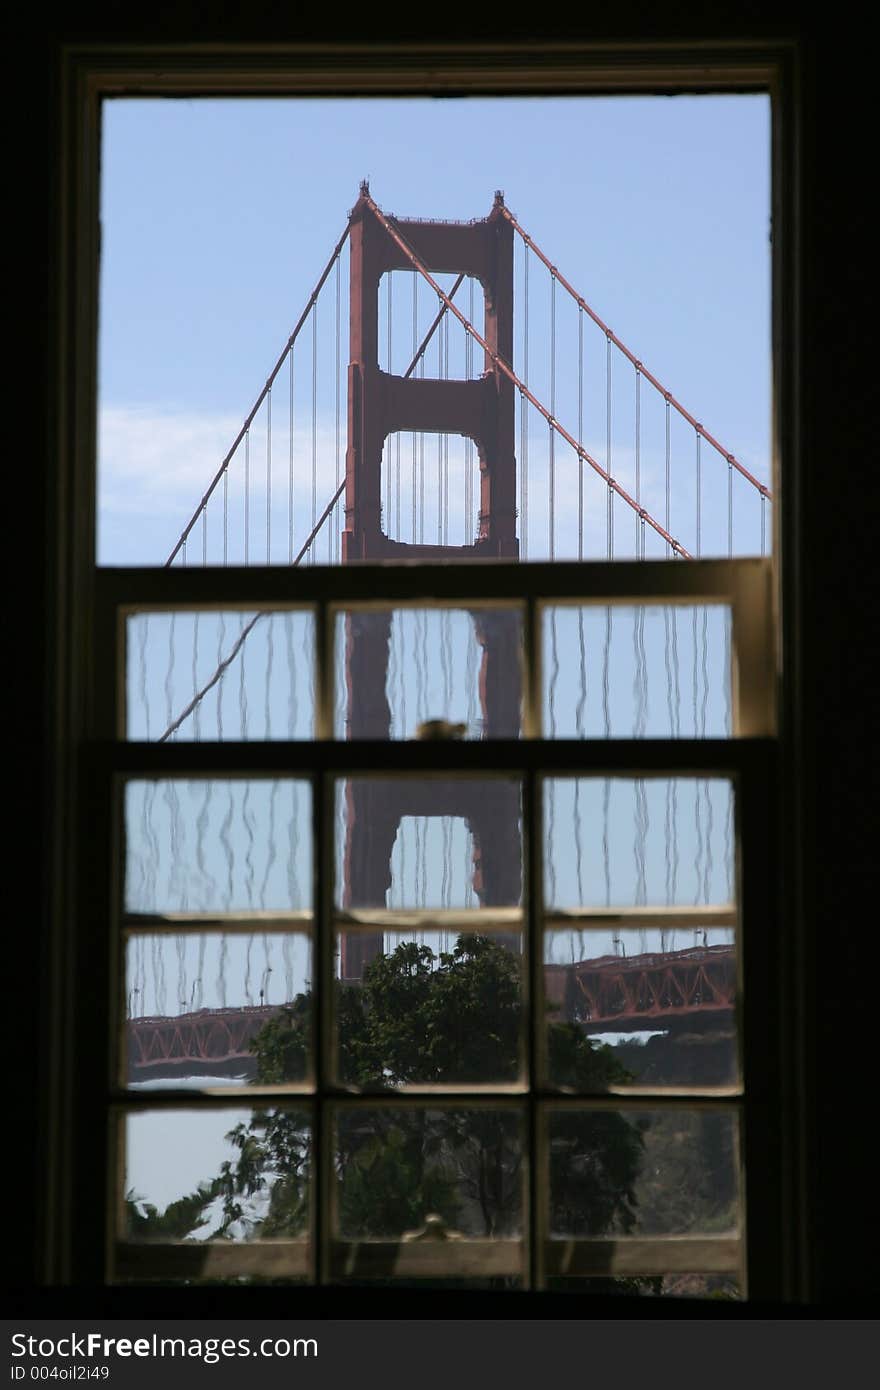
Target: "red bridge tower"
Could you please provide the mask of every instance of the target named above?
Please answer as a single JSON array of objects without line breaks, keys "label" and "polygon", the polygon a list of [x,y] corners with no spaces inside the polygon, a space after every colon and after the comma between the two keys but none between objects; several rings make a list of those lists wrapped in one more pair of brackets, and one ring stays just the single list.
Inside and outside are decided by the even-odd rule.
[{"label": "red bridge tower", "polygon": [[[481,282],[485,306],[485,339],[490,349],[511,363],[513,352],[513,226],[504,216],[500,192],[487,219],[458,223],[387,219],[412,255],[391,236],[365,182],[351,215],[350,350],[343,561],[519,558],[516,524],[515,398],[513,385],[486,354],[482,376],[474,381],[407,378],[381,371],[378,361],[378,291],[382,274],[397,269],[415,269],[415,258],[431,273],[463,273]],[[478,794],[468,780],[381,780],[348,783],[343,907],[384,907],[390,882],[393,845],[403,816],[456,816],[465,818],[474,841],[474,889],[482,906],[518,904],[521,894],[520,789],[508,781],[481,782]],[[403,543],[389,538],[383,530],[381,499],[382,458],[386,439],[395,431],[458,433],[475,441],[480,469],[480,505],[475,542],[460,547]],[[346,642],[347,736],[352,739],[388,739],[391,717],[386,691],[391,623],[389,612],[359,612],[348,616]],[[475,610],[472,615],[482,655],[479,682],[484,737],[518,737],[520,729],[521,676],[519,627],[516,614]],[[382,950],[382,934],[346,933],[342,941],[341,978],[361,979],[365,965]]]}]

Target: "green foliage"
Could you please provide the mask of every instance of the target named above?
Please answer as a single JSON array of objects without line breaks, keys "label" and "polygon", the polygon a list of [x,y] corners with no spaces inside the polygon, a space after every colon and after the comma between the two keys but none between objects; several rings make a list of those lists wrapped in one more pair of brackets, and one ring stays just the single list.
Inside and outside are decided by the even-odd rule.
[{"label": "green foliage", "polygon": [[[519,957],[490,937],[461,934],[452,950],[437,955],[427,946],[408,941],[371,962],[360,984],[337,986],[338,1066],[341,1081],[361,1092],[389,1092],[406,1083],[457,1085],[510,1082],[520,1074],[523,1027]],[[521,1230],[523,1137],[517,1114],[492,1108],[446,1109],[437,1106],[342,1108],[337,1115],[335,1167],[339,1229],[347,1238],[394,1237],[422,1226],[428,1214],[437,1213],[449,1226],[470,1235],[509,1235]],[[246,1222],[251,1236],[289,1236],[302,1233],[307,1226],[310,1134],[305,1114],[292,1108],[261,1110],[227,1136],[238,1152],[213,1181],[162,1214],[139,1219],[167,1223],[178,1237],[205,1225],[205,1207],[220,1196],[223,1216],[212,1237],[227,1238]],[[641,1156],[641,1134],[614,1112],[558,1113],[552,1122],[551,1151],[552,1225],[567,1233],[625,1231],[633,1225],[633,1187]],[[260,1082],[271,1085],[300,1080],[307,1074],[312,1030],[312,1000],[306,992],[277,1012],[252,1042]],[[548,1039],[550,1072],[562,1085],[599,1092],[630,1077],[609,1048],[595,1044],[574,1024],[550,1023]]]},{"label": "green foliage", "polygon": [[183,1239],[194,1231],[207,1225],[205,1210],[217,1198],[218,1184],[216,1179],[213,1183],[201,1183],[196,1191],[172,1202],[160,1213],[154,1205],[141,1202],[133,1190],[126,1193],[125,1202],[127,1230],[131,1239],[139,1241],[155,1240],[170,1241]]},{"label": "green foliage", "polygon": [[252,1041],[251,1048],[257,1060],[258,1077],[263,1084],[271,1085],[303,1080],[306,1076],[311,1015],[311,995],[300,993],[291,1003],[284,1006],[277,1015],[268,1021]]},{"label": "green foliage", "polygon": [[226,1234],[233,1223],[247,1219],[241,1196],[250,1198],[268,1188],[268,1209],[259,1222],[259,1230],[252,1232],[262,1238],[297,1235],[306,1229],[308,1218],[308,1132],[301,1112],[284,1110],[258,1111],[248,1125],[241,1123],[227,1136],[240,1153],[235,1163],[223,1162],[217,1183],[224,1200],[224,1222],[219,1234]]},{"label": "green foliage", "polygon": [[[520,959],[496,941],[483,935],[460,935],[452,951],[438,954],[419,942],[406,942],[371,962],[359,984],[337,987],[338,1063],[341,1081],[361,1091],[387,1092],[407,1083],[458,1085],[511,1082],[520,1073],[522,1028]],[[348,1236],[395,1236],[422,1225],[428,1212],[470,1234],[503,1235],[517,1230],[520,1222],[522,1141],[515,1116],[501,1111],[420,1109],[340,1111],[337,1132],[338,1211],[341,1231]],[[630,1230],[633,1220],[633,1185],[640,1158],[640,1136],[618,1115],[603,1112],[586,1131],[583,1114],[559,1119],[550,1152],[555,1221],[570,1231]],[[222,1173],[228,1221],[240,1216],[240,1198],[272,1178],[270,1218],[274,1234],[303,1229],[307,1137],[302,1123],[285,1111],[259,1117],[230,1136],[239,1149],[239,1159]],[[560,1084],[599,1092],[630,1077],[608,1047],[592,1043],[575,1024],[550,1024],[548,1042],[551,1073]],[[310,996],[302,994],[266,1025],[253,1043],[260,1080],[271,1085],[305,1075],[311,1019]]]},{"label": "green foliage", "polygon": [[450,1225],[455,1225],[460,1205],[452,1179],[426,1161],[424,1116],[396,1116],[394,1122],[375,1112],[370,1115],[368,1131],[359,1143],[352,1144],[352,1133],[340,1137],[349,1144],[346,1159],[340,1166],[339,1218],[341,1229],[349,1238],[382,1235],[393,1237],[421,1226],[427,1212],[437,1213]]},{"label": "green foliage", "polygon": [[425,1084],[464,1084],[513,1081],[519,1069],[520,990],[518,964],[512,954],[487,937],[461,935],[452,951],[436,957],[430,948],[412,941],[401,944],[393,953],[379,955],[365,970],[362,985],[340,988],[340,1069],[343,1082],[369,1089],[390,1089],[410,1081]]}]

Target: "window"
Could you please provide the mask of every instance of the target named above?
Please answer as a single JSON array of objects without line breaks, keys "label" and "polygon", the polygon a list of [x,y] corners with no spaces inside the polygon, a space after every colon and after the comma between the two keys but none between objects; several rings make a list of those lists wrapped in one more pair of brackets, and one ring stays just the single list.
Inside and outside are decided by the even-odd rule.
[{"label": "window", "polygon": [[[283,613],[282,603],[306,605],[317,633],[316,729],[334,733],[333,622],[344,628],[368,591],[373,611],[402,604],[513,605],[522,633],[524,739],[258,742],[113,743],[111,721],[96,776],[126,851],[110,859],[98,882],[110,882],[116,857],[125,861],[125,880],[106,907],[116,951],[115,1133],[132,1172],[142,1148],[173,1150],[197,1142],[191,1117],[215,1111],[232,1138],[225,1179],[166,1208],[164,1223],[115,1180],[114,1277],[448,1280],[515,1287],[633,1289],[684,1274],[741,1286],[745,1277],[739,1189],[744,1132],[762,1133],[741,1085],[739,1038],[727,1038],[727,1060],[709,1083],[674,1067],[660,1082],[617,1065],[610,1048],[586,1043],[576,1026],[555,1021],[553,945],[578,933],[637,939],[640,932],[733,929],[730,946],[635,957],[630,1005],[599,997],[626,987],[627,961],[582,960],[569,982],[583,991],[582,1027],[606,1019],[604,1038],[631,1025],[623,1017],[696,1012],[709,997],[730,1021],[738,971],[731,959],[726,996],[710,965],[712,952],[737,957],[748,903],[753,959],[769,933],[748,865],[763,860],[773,710],[767,687],[746,677],[770,662],[769,569],[761,560],[672,565],[496,565],[474,572],[470,566],[227,571],[105,571],[100,578],[107,672],[121,669],[126,615],[220,599]],[[579,741],[542,737],[548,617],[563,602],[645,601],[730,599],[733,613],[736,734],[733,739]],[[258,1046],[298,1059],[284,1071],[260,1070],[221,1101],[219,1063],[204,1062],[201,1091],[138,1091],[131,1077],[198,1045],[183,1032],[201,1027],[203,1056],[211,1058],[210,1030],[228,1026],[222,1010],[126,1023],[124,993],[139,977],[130,960],[161,952],[161,935],[190,936],[193,959],[209,940],[247,930],[310,961],[300,969],[310,984],[260,1033]],[[591,838],[589,799],[613,788],[625,798],[702,787],[709,818],[729,827],[729,861],[716,884],[706,870],[693,907],[658,884],[667,864],[653,861],[642,896],[616,884],[611,910],[579,886],[570,866]],[[390,851],[402,815],[444,811],[467,822],[480,864],[480,905],[467,908],[463,876],[448,908],[435,892],[420,909]],[[226,885],[216,884],[210,849],[235,816],[259,832]],[[461,1047],[437,1062],[466,1005],[462,989],[446,1016],[436,1003],[457,973],[479,990]],[[585,831],[574,819],[574,847],[548,833],[547,814],[583,792]],[[291,875],[270,888],[267,860],[283,859],[292,828],[299,843],[300,897],[290,895]],[[682,1181],[708,1191],[701,1224],[666,1201]],[[193,1225],[195,1209],[216,1241],[174,1241],[173,1215]],[[507,1039],[477,1059],[472,1045],[486,1016]],[[375,971],[375,952],[389,932],[400,944],[379,958],[388,979]],[[418,1182],[404,1159],[418,1129]],[[656,816],[652,861],[670,830]],[[417,981],[424,992],[414,1007],[399,992]],[[212,1055],[226,1062],[237,1046],[225,1038]],[[645,1172],[647,1158],[666,1165],[668,1176]],[[434,865],[453,873],[451,845]],[[733,799],[741,856],[733,854]],[[390,862],[393,883],[373,883]],[[365,969],[364,950],[372,942],[374,970]],[[492,837],[508,819],[500,852]],[[359,875],[345,859],[368,859]]]},{"label": "window", "polygon": [[[292,591],[289,577],[256,570],[224,577],[194,572],[98,576],[94,648],[98,654],[88,732],[92,741],[90,787],[96,810],[87,850],[97,871],[83,894],[83,915],[91,922],[99,957],[98,974],[118,1019],[123,973],[118,943],[107,953],[107,928],[123,895],[108,877],[108,867],[118,860],[104,851],[119,840],[121,784],[146,778],[278,778],[310,785],[314,832],[315,998],[318,1017],[313,1063],[326,1080],[332,1051],[331,922],[339,904],[333,900],[332,787],[334,777],[353,772],[412,775],[416,768],[435,773],[450,768],[449,747],[388,743],[376,768],[376,748],[337,745],[328,735],[333,731],[333,706],[331,604],[355,610],[365,572],[303,572]],[[684,592],[696,602],[725,598],[747,619],[733,643],[746,666],[761,673],[757,681],[744,680],[734,699],[746,738],[725,739],[723,744],[656,745],[654,741],[635,746],[572,743],[540,737],[542,710],[548,689],[538,685],[545,634],[536,618],[540,605],[628,601],[632,604],[645,596],[639,572],[613,574],[587,566],[575,579],[563,565],[551,573],[538,566],[521,567],[515,576],[502,565],[493,568],[499,603],[518,605],[524,632],[525,718],[529,736],[512,747],[483,740],[455,745],[455,771],[464,775],[514,776],[521,782],[524,873],[530,888],[524,907],[525,958],[534,974],[525,989],[531,1000],[523,1015],[523,1077],[520,1090],[507,1097],[496,1080],[485,1106],[516,1117],[523,1137],[504,1141],[520,1145],[531,1161],[514,1243],[518,1243],[515,1272],[508,1251],[493,1268],[493,1278],[517,1273],[529,1287],[538,1287],[555,1277],[653,1276],[659,1273],[657,1252],[644,1253],[652,1237],[638,1237],[618,1266],[613,1263],[624,1237],[587,1249],[578,1232],[559,1230],[547,1235],[549,1202],[545,1188],[553,1167],[545,1160],[555,1144],[560,1152],[567,1142],[562,1121],[583,1116],[585,1125],[609,1113],[609,1102],[593,1093],[554,1094],[541,1065],[543,969],[544,897],[535,887],[544,879],[541,779],[567,783],[646,774],[714,776],[737,783],[738,817],[749,807],[748,819],[766,830],[773,759],[772,717],[768,717],[768,690],[773,680],[767,658],[771,606],[769,568],[758,563],[751,581],[739,578],[735,566],[707,565],[675,566],[651,594],[652,601],[669,597],[679,603]],[[120,645],[120,613],[143,608],[218,609],[243,603],[282,612],[294,602],[314,617],[318,739],[291,749],[258,744],[230,745],[218,749],[129,746],[115,739],[119,729],[118,684],[101,678],[115,669]],[[334,1278],[334,1261],[368,1261],[375,1251],[351,1254],[355,1236],[346,1237],[349,1249],[333,1249],[340,1233],[332,1227],[332,1140],[326,1141],[339,1117],[379,1106],[378,1099],[349,1100],[319,1078],[316,1090],[290,1092],[294,1111],[309,1116],[309,1134],[318,1134],[311,1173],[310,1219],[314,1224],[308,1253],[283,1251],[277,1268],[286,1276],[303,1271]],[[466,608],[487,598],[482,574],[478,595],[467,572],[441,570],[417,580],[398,579],[391,571],[370,574],[372,596],[390,606],[453,604]],[[119,1047],[104,1040],[98,1024],[79,1040],[80,1056],[106,1057],[112,1087],[118,1083]],[[113,1237],[120,1232],[115,1213],[107,1221],[109,1261],[137,1259],[140,1273],[163,1264],[158,1247],[148,1253],[113,1250]],[[410,1241],[411,1273],[421,1258],[436,1278],[440,1257],[413,1254],[417,1247],[465,1250],[470,1241],[465,1239]],[[95,1096],[94,1067],[82,1083],[83,1115],[103,1123],[106,1099]],[[757,899],[750,903],[748,856],[751,823],[743,841],[742,911],[754,909],[758,921],[767,915]],[[741,1258],[707,1236],[708,1245],[699,1254],[728,1272]],[[226,1272],[271,1272],[257,1253],[256,1264],[226,1252],[216,1256]],[[761,1024],[749,1015],[749,985],[744,992],[746,1057],[762,1034]],[[716,1107],[736,1125],[741,1102],[711,1097],[704,1106],[707,1116]],[[650,1104],[614,1100],[610,1113],[652,1116]],[[383,1101],[381,1105],[428,1109],[425,1095]],[[746,1143],[758,1142],[763,1122],[753,1116],[745,1128]],[[761,597],[743,606],[740,585],[753,582]],[[436,1110],[446,1112],[460,1102],[467,1112],[474,1100],[454,1095]],[[294,936],[300,927],[277,920],[273,928]],[[132,1099],[113,1092],[113,1107],[129,1107]],[[372,924],[345,920],[345,931],[355,931]],[[191,1271],[197,1256],[187,1253],[180,1268]],[[660,1262],[672,1258],[673,1240],[667,1240]],[[761,1224],[748,1215],[749,1242]],[[762,854],[758,834],[751,846],[759,862]],[[751,950],[762,951],[760,931],[755,933]],[[654,1105],[667,1113],[672,1103],[665,1097]],[[757,615],[759,632],[748,632],[749,620]],[[117,920],[117,925],[134,934],[139,928]],[[212,1097],[203,1101],[206,1109],[221,1103]],[[87,246],[81,252],[87,265],[91,257]],[[688,1094],[687,1107],[701,1109]],[[466,1277],[459,1266],[450,1277]],[[684,1109],[685,1089],[677,1093]]]}]

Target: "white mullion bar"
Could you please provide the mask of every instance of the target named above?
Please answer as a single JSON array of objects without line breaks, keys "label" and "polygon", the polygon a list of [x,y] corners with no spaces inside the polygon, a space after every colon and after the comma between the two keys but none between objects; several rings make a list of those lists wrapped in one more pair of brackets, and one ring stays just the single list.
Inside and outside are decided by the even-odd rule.
[{"label": "white mullion bar", "polygon": [[483,909],[434,909],[418,910],[396,909],[352,909],[334,913],[334,929],[339,932],[352,930],[398,932],[448,931],[454,928],[466,933],[475,931],[523,929],[524,915],[522,908],[490,908]]}]

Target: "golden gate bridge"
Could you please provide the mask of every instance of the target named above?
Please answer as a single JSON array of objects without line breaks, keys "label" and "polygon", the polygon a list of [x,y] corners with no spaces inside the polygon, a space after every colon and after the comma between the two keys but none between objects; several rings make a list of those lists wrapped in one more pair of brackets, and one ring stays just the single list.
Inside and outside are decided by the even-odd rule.
[{"label": "golden gate bridge", "polygon": [[[516,559],[677,559],[766,553],[771,492],[619,339],[526,231],[497,192],[489,216],[469,223],[407,220],[383,213],[364,182],[348,222],[255,403],[167,558],[166,566]],[[127,804],[128,1076],[247,1075],[254,1035],[308,977],[302,934],[309,909],[308,814],[295,788],[279,779],[267,787],[132,783]],[[655,951],[642,930],[635,954],[611,931],[613,950],[577,960],[573,933],[552,933],[570,959],[545,961],[548,999],[587,1031],[620,1034],[681,1024],[732,1024],[736,973],[732,928],[717,926],[733,896],[732,795],[720,781],[673,779],[589,788],[576,779],[568,787],[546,785],[548,905],[687,908],[695,924],[689,947],[659,928]],[[341,912],[436,907],[466,923],[477,910],[514,908],[522,898],[518,790],[511,783],[350,779],[337,800],[337,875]],[[726,609],[549,609],[545,725],[550,737],[695,737],[730,734],[730,619]],[[129,620],[128,737],[165,740],[311,737],[309,688],[315,659],[308,614],[135,614]],[[503,609],[384,611],[348,611],[337,637],[336,737],[409,738],[433,721],[455,722],[466,738],[520,736],[521,640],[516,615]],[[339,977],[354,983],[395,933],[389,929],[339,933]],[[278,924],[287,913],[280,966],[260,917]],[[343,270],[348,249],[348,362],[343,364]],[[229,1005],[227,973],[236,960],[246,979]],[[252,931],[223,929],[223,913],[252,918]],[[187,935],[185,919],[216,922],[212,934]],[[614,848],[626,823],[632,857]],[[251,962],[261,936],[264,960],[258,971]],[[204,1003],[212,969],[214,1006]]]}]

